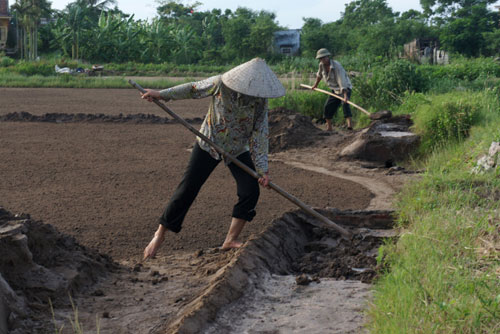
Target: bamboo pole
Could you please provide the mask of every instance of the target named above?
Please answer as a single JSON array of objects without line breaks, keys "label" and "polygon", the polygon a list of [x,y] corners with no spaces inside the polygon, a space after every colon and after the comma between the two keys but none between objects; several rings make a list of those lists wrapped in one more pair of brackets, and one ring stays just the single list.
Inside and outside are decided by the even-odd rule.
[{"label": "bamboo pole", "polygon": [[[257,179],[261,177],[258,173],[225,151],[207,137],[201,133],[157,99],[153,98],[152,101],[180,123],[197,136],[206,142],[225,158],[235,164],[253,177]],[[272,182],[269,182],[269,187],[290,201],[309,214],[317,219],[325,225],[334,229],[342,235],[345,239],[351,240],[352,234],[348,231],[317,212],[297,198],[287,192],[277,185]],[[146,91],[138,84],[131,80],[127,81],[142,93],[146,93]]]},{"label": "bamboo pole", "polygon": [[[344,99],[343,97],[328,91],[317,88],[315,88],[313,89],[312,86],[309,86],[304,84],[300,84],[300,86],[306,88],[314,90],[315,91],[321,92],[326,94],[337,98],[343,101]],[[355,107],[370,117],[371,113],[354,103],[349,100],[348,99],[347,103]]]}]

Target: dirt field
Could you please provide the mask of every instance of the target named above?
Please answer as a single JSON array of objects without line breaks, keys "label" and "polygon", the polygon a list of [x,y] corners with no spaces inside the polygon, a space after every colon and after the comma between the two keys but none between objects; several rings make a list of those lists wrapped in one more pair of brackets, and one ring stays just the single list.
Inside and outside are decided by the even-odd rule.
[{"label": "dirt field", "polygon": [[[194,140],[194,135],[178,124],[157,125],[119,124],[66,124],[5,122],[0,124],[0,171],[0,204],[11,211],[29,213],[35,218],[54,225],[63,232],[75,236],[80,243],[110,255],[118,260],[139,256],[157,226],[157,218],[178,184],[189,157],[189,150]],[[148,113],[164,116],[161,109],[140,99],[138,93],[132,89],[119,90],[65,89],[2,89],[0,91],[0,115],[16,111],[40,115],[46,113],[90,113],[117,114]],[[222,243],[229,223],[232,206],[236,201],[235,185],[229,170],[221,164],[205,185],[187,217],[181,234],[170,235],[162,251],[179,250],[193,250],[202,247],[216,247]],[[367,207],[373,195],[364,187],[356,183],[293,167],[280,162],[270,162],[270,170],[273,182],[311,206],[345,209],[362,209]],[[271,220],[296,207],[274,192],[264,190],[257,209],[258,215],[244,232],[243,241],[252,233],[261,231]],[[171,102],[168,106],[184,118],[204,117],[209,99]]]},{"label": "dirt field", "polygon": [[[224,238],[229,224],[232,207],[236,200],[235,184],[227,168],[221,164],[205,184],[187,216],[180,234],[170,233],[156,260],[139,265],[142,253],[157,226],[157,219],[179,182],[189,157],[194,135],[178,123],[154,124],[150,122],[123,121],[121,114],[151,114],[162,117],[167,116],[160,108],[141,99],[135,89],[0,89],[0,117],[15,112],[41,116],[45,114],[103,114],[100,121],[64,121],[58,120],[30,122],[0,121],[0,205],[14,213],[29,213],[32,218],[53,225],[66,235],[74,236],[79,243],[110,256],[120,264],[120,269],[110,274],[97,285],[75,297],[79,308],[80,319],[86,328],[94,328],[98,317],[100,333],[158,333],[196,302],[197,296],[219,280],[228,264],[237,261],[242,251],[221,253],[217,250]],[[274,129],[275,143],[279,143],[279,131],[294,133],[305,146],[275,151],[270,156],[270,174],[275,183],[310,206],[321,208],[383,210],[392,208],[393,195],[407,181],[408,175],[353,161],[341,161],[335,158],[339,147],[354,134],[342,130],[311,140],[304,128],[278,124]],[[369,285],[348,285],[339,288],[350,297],[349,309],[337,304],[336,299],[346,300],[346,296],[323,298],[324,308],[335,314],[349,313],[345,324],[337,323],[338,333],[347,333],[347,327],[358,333],[363,323],[362,310],[368,296]],[[263,189],[257,209],[257,216],[245,229],[241,237],[244,242],[270,226],[273,220],[297,207],[273,191]],[[168,106],[185,119],[199,119],[193,124],[197,129],[206,112],[209,100],[172,101]],[[67,324],[74,311],[67,305],[56,310],[57,324]],[[328,284],[314,286],[315,295],[328,296],[331,292]],[[284,323],[293,315],[294,319],[313,323],[307,318],[281,310]],[[53,325],[42,324],[33,333],[53,332]],[[327,320],[313,324],[319,332],[331,325]],[[310,301],[297,299],[297,310],[307,306]],[[115,117],[114,121],[101,121],[106,115]]]}]

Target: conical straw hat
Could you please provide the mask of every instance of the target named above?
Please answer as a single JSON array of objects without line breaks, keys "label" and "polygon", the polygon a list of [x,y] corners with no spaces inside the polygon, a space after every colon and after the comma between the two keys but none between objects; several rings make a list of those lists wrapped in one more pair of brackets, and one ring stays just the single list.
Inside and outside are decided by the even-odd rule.
[{"label": "conical straw hat", "polygon": [[252,60],[242,64],[230,70],[222,75],[222,82],[229,88],[240,93],[251,96],[265,98],[277,98],[285,95],[285,89],[275,74],[268,66],[264,60],[260,58],[254,58]]}]

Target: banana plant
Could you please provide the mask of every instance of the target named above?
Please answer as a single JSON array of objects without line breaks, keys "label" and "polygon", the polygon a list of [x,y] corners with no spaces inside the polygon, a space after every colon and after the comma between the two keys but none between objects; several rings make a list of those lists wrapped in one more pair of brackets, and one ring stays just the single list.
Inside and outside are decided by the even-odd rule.
[{"label": "banana plant", "polygon": [[180,64],[188,64],[196,62],[200,57],[200,47],[198,43],[200,39],[195,37],[195,33],[189,25],[184,27],[176,27],[170,31],[170,35],[172,38],[174,43],[174,47],[172,51],[172,56],[175,63]]},{"label": "banana plant", "polygon": [[143,30],[140,39],[140,45],[142,46],[141,59],[147,62],[153,62],[158,63],[167,60],[170,56],[174,44],[171,32],[173,26],[167,25],[161,20],[154,18],[151,24],[145,23],[141,24]]}]

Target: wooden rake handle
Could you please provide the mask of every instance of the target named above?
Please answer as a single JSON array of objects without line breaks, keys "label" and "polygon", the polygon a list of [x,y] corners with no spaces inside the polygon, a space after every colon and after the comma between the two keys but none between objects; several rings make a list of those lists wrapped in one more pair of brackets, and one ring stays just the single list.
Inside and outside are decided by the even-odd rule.
[{"label": "wooden rake handle", "polygon": [[[193,133],[214,148],[217,152],[252,176],[257,179],[261,177],[258,173],[225,151],[207,137],[201,133],[182,118],[175,113],[157,99],[153,98],[153,102],[160,107],[171,116]],[[327,218],[314,210],[310,207],[272,182],[269,182],[269,187],[299,207],[307,213],[316,218],[327,226],[333,228],[345,238],[351,240],[353,235],[348,231],[331,221]],[[146,91],[138,84],[131,80],[127,81],[142,93],[146,93]]]},{"label": "wooden rake handle", "polygon": [[[305,88],[320,92],[324,93],[331,96],[335,97],[343,101],[345,99],[344,98],[338,95],[328,91],[316,88],[313,89],[313,88],[314,87],[303,84],[300,84],[300,86]],[[348,100],[347,103],[353,106],[358,109],[370,117],[371,113],[354,103]]]}]

